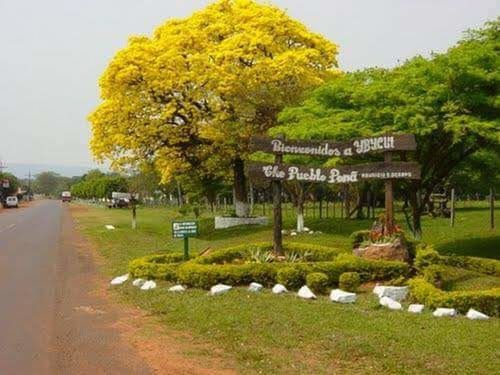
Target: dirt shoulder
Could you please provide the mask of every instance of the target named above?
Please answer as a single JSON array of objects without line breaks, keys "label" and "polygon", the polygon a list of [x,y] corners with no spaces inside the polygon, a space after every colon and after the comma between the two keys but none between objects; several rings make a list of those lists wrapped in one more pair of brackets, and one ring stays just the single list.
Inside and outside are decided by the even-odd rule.
[{"label": "dirt shoulder", "polygon": [[99,273],[99,264],[103,264],[103,260],[89,240],[84,238],[78,231],[71,215],[77,216],[85,207],[72,205],[70,210],[66,210],[63,226],[68,233],[64,233],[68,242],[76,244],[78,251],[78,256],[89,269],[87,279],[81,281],[89,286],[88,294],[92,301],[82,302],[77,308],[78,314],[89,317],[93,322],[100,321],[99,328],[103,332],[111,331],[116,334],[120,344],[112,351],[123,350],[123,355],[116,356],[130,362],[131,357],[135,357],[140,365],[147,368],[147,372],[158,374],[235,374],[234,367],[230,360],[227,356],[208,345],[198,343],[185,333],[171,330],[159,323],[158,319],[137,308],[126,305],[118,301],[118,296],[108,288],[109,280]]}]

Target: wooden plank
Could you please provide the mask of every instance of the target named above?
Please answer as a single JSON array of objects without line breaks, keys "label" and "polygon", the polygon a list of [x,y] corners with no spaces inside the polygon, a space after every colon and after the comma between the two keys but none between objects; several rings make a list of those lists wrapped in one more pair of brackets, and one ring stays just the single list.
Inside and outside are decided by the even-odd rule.
[{"label": "wooden plank", "polygon": [[276,137],[276,138],[258,136],[252,137],[250,147],[251,151],[259,151],[277,154],[288,154],[303,155],[323,157],[345,157],[361,155],[377,152],[392,151],[409,151],[416,150],[416,143],[414,135],[410,134],[402,134],[398,135],[385,135],[379,136],[358,138],[344,142],[339,142],[331,140],[287,140]]},{"label": "wooden plank", "polygon": [[316,182],[332,184],[341,184],[352,183],[364,180],[379,179],[420,179],[420,167],[417,163],[409,162],[379,162],[364,164],[339,166],[334,168],[320,168],[295,165],[274,164],[255,162],[250,162],[248,165],[248,174],[251,179],[264,181],[269,180],[296,181]]}]

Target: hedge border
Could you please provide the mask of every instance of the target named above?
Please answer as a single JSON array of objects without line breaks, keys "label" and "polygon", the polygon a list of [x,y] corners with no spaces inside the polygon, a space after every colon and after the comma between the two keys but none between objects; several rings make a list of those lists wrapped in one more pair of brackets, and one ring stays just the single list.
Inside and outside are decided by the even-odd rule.
[{"label": "hedge border", "polygon": [[446,291],[440,290],[422,277],[417,277],[409,280],[408,284],[410,289],[410,298],[415,302],[421,303],[431,308],[446,307],[455,308],[461,313],[466,313],[468,309],[473,308],[486,314],[492,316],[500,316],[500,288],[496,288],[488,290],[478,291]]}]

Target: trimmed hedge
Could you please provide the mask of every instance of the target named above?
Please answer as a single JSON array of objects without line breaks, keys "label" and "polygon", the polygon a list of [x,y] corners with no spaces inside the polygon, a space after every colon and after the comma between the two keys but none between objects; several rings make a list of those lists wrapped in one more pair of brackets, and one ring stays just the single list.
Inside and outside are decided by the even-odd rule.
[{"label": "trimmed hedge", "polygon": [[428,247],[418,249],[415,260],[415,267],[421,271],[422,271],[427,267],[431,265],[442,265],[455,267],[490,275],[492,275],[500,277],[500,261],[491,259],[463,256],[442,256],[431,246],[426,246]]},{"label": "trimmed hedge", "polygon": [[222,283],[232,285],[244,285],[253,282],[258,282],[266,286],[271,286],[276,279],[278,267],[271,263],[253,263],[237,265],[232,264],[220,265],[204,265],[193,262],[189,262],[180,266],[177,271],[177,280],[184,285],[194,287],[207,289],[218,283]]},{"label": "trimmed hedge", "polygon": [[355,292],[359,287],[361,283],[361,281],[359,273],[355,272],[346,272],[342,274],[341,273],[339,280],[339,285],[340,289],[351,292]]},{"label": "trimmed hedge", "polygon": [[[240,259],[242,263],[248,260],[251,252],[258,249],[262,251],[272,251],[273,247],[271,243],[264,242],[262,243],[246,244],[213,251],[207,255],[198,257],[194,259],[194,262],[201,264],[224,264],[233,262]],[[285,254],[297,253],[303,256],[307,255],[307,261],[327,261],[332,260],[338,255],[344,252],[343,250],[319,245],[298,243],[284,243],[283,248]]]},{"label": "trimmed hedge", "polygon": [[179,253],[175,253],[171,254],[149,255],[131,261],[129,264],[128,269],[131,276],[137,278],[156,279],[172,281],[175,281],[177,277],[176,273],[178,267],[183,259],[183,254]]},{"label": "trimmed hedge", "polygon": [[448,292],[440,290],[422,277],[418,277],[409,281],[410,292],[410,296],[413,301],[421,303],[431,308],[444,307],[456,308],[460,313],[466,313],[469,308],[473,308],[486,314],[492,316],[500,316],[500,288],[481,291],[454,291]]},{"label": "trimmed hedge", "polygon": [[349,254],[342,254],[333,261],[324,262],[296,263],[277,262],[273,263],[220,264],[199,264],[195,260],[182,264],[177,270],[178,281],[188,286],[203,288],[208,288],[217,283],[226,283],[232,285],[244,285],[254,281],[270,286],[277,281],[293,289],[302,286],[306,281],[307,274],[314,272],[320,272],[327,275],[329,286],[337,285],[341,274],[345,272],[358,272],[362,282],[380,280],[388,280],[409,275],[409,267],[406,263],[400,262],[366,260]]},{"label": "trimmed hedge", "polygon": [[319,272],[315,272],[308,274],[306,277],[306,284],[313,292],[318,293],[324,293],[326,292],[329,285],[328,284],[328,277],[326,274]]}]

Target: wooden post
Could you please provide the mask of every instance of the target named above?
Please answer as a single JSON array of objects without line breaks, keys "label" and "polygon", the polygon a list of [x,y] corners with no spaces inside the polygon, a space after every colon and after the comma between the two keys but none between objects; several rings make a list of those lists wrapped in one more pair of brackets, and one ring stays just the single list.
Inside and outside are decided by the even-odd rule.
[{"label": "wooden post", "polygon": [[[275,180],[270,184],[272,184],[273,206],[274,225],[273,232],[273,243],[274,253],[281,255],[283,254],[282,241],[282,182],[279,180]],[[275,154],[275,164],[282,164],[283,160],[282,154]],[[284,138],[283,136],[279,136],[279,138]]]},{"label": "wooden post", "polygon": [[490,207],[490,228],[493,229],[495,228],[494,208],[495,192],[493,188],[490,188],[490,195],[489,199]]},{"label": "wooden post", "polygon": [[[385,224],[384,233],[388,234],[392,233],[394,229],[394,210],[393,187],[393,183],[392,179],[386,179],[385,182]],[[384,157],[384,162],[392,162],[392,156],[391,152],[385,152]]]},{"label": "wooden post", "polygon": [[451,200],[450,219],[450,223],[451,227],[454,227],[455,221],[455,190],[453,187],[451,190]]}]

